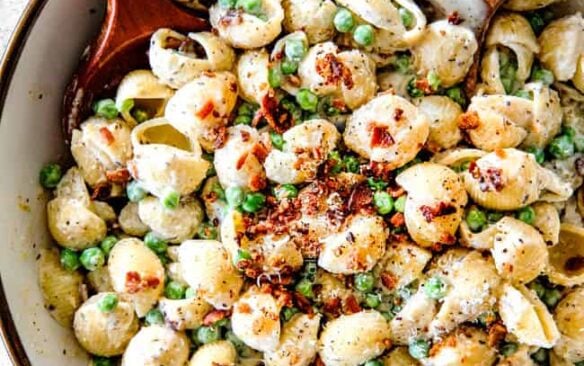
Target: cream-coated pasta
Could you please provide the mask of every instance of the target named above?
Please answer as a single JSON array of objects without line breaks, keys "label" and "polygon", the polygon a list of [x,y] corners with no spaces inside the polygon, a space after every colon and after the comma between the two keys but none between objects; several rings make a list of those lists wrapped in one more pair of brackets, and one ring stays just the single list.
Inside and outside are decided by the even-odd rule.
[{"label": "cream-coated pasta", "polygon": [[488,343],[488,336],[485,331],[469,327],[462,327],[447,336],[437,344],[437,351],[428,358],[421,360],[422,365],[427,366],[473,365],[480,366],[489,366],[493,364],[497,358],[496,352]]},{"label": "cream-coated pasta", "polygon": [[264,353],[265,362],[267,366],[309,366],[316,356],[317,350],[318,331],[320,326],[321,314],[310,315],[304,314],[297,314],[284,324],[281,331],[280,341],[277,347],[274,351],[268,351]]},{"label": "cream-coated pasta", "polygon": [[214,366],[218,365],[225,366],[236,366],[237,357],[237,351],[231,342],[227,341],[216,341],[202,346],[194,353],[189,362],[189,366]]},{"label": "cream-coated pasta", "polygon": [[394,347],[391,351],[387,356],[383,358],[383,366],[410,366],[416,364],[417,361],[412,357],[410,355],[408,351],[407,347]]},{"label": "cream-coated pasta", "polygon": [[[431,252],[412,243],[406,242],[393,242],[388,245],[385,255],[379,262],[379,265],[375,268],[381,273],[385,273],[391,276],[395,283],[393,287],[397,288],[401,288],[408,285],[414,281],[421,278],[423,270],[432,257]],[[393,290],[394,288],[388,288],[387,290]]]},{"label": "cream-coated pasta", "polygon": [[282,23],[284,19],[284,12],[280,0],[261,0],[261,10],[262,16],[247,13],[241,10],[233,10],[224,8],[219,4],[212,5],[209,10],[209,18],[211,25],[218,31],[219,36],[236,48],[251,49],[259,48],[268,44],[274,40],[280,33],[282,29]]},{"label": "cream-coated pasta", "polygon": [[557,343],[554,347],[554,352],[566,360],[570,362],[576,363],[584,360],[584,334],[582,331],[582,325],[584,321],[582,309],[584,305],[584,288],[578,287],[568,293],[560,302],[556,307],[553,315],[558,327],[560,333],[560,337]]},{"label": "cream-coated pasta", "polygon": [[438,151],[448,149],[457,145],[462,140],[462,133],[458,126],[458,117],[462,114],[462,110],[460,106],[450,98],[442,96],[428,96],[419,99],[416,103],[420,112],[426,114],[430,123],[430,130],[427,142],[427,147],[433,151]]},{"label": "cream-coated pasta", "polygon": [[552,247],[548,248],[549,260],[549,264],[546,273],[552,283],[564,286],[574,286],[584,284],[584,268],[582,265],[582,259],[584,256],[584,249],[581,244],[584,237],[584,230],[580,225],[576,226],[565,222],[561,224],[558,244]]},{"label": "cream-coated pasta", "polygon": [[170,325],[174,329],[180,331],[187,329],[195,329],[202,325],[205,315],[212,310],[212,306],[199,297],[196,296],[184,299],[174,299],[162,298],[159,302],[159,308],[165,319],[166,323]]},{"label": "cream-coated pasta", "polygon": [[367,310],[349,315],[343,315],[327,323],[320,335],[319,342],[319,356],[326,366],[356,366],[365,362],[382,354],[387,347],[389,343],[387,342],[390,335],[390,329],[384,317],[378,312],[374,310]]},{"label": "cream-coated pasta", "polygon": [[313,44],[326,41],[332,38],[336,32],[333,23],[333,19],[338,7],[330,0],[283,0],[282,5],[284,10],[285,16],[283,23],[284,28],[290,33],[301,30],[305,32],[310,43]]},{"label": "cream-coated pasta", "polygon": [[161,81],[175,89],[179,89],[192,80],[207,72],[231,70],[235,58],[235,54],[231,47],[221,38],[211,32],[205,32],[189,33],[187,36],[167,28],[161,28],[151,36],[149,51],[149,62],[153,72]]},{"label": "cream-coated pasta", "polygon": [[204,205],[206,215],[210,221],[216,221],[221,222],[226,212],[227,214],[228,208],[226,201],[219,196],[222,191],[222,188],[216,175],[207,179],[204,184],[201,190],[201,195],[200,195]]},{"label": "cream-coated pasta", "polygon": [[112,286],[115,291],[119,294],[126,294],[134,306],[136,313],[139,317],[143,317],[150,309],[152,309],[161,296],[164,288],[164,279],[165,273],[164,268],[160,260],[153,251],[146,247],[142,241],[134,238],[127,238],[119,241],[110,252],[108,260],[108,268]]},{"label": "cream-coated pasta", "polygon": [[504,5],[505,8],[516,11],[523,11],[539,9],[547,6],[554,3],[558,2],[560,0],[508,0]]},{"label": "cream-coated pasta", "polygon": [[349,119],[343,136],[345,144],[360,155],[373,161],[386,163],[388,169],[399,168],[412,160],[421,149],[429,134],[430,124],[426,115],[405,99],[396,95],[383,94],[376,97],[353,113]]},{"label": "cream-coated pasta", "polygon": [[[110,292],[96,294],[90,298],[76,311],[73,326],[76,338],[83,348],[92,354],[109,357],[119,355],[121,355],[132,338],[139,331],[139,323],[132,304],[128,299]],[[104,311],[100,308],[100,304],[107,296],[116,296],[118,300],[114,308],[110,311]]]},{"label": "cream-coated pasta", "polygon": [[180,202],[177,208],[170,210],[164,207],[160,200],[154,197],[148,197],[138,202],[138,214],[141,221],[146,225],[160,238],[177,244],[189,239],[193,238],[203,220],[204,216],[203,210],[198,200],[194,199],[190,199]]},{"label": "cream-coated pasta", "polygon": [[244,100],[261,105],[264,99],[271,89],[269,84],[268,77],[270,62],[270,57],[267,51],[263,48],[258,50],[250,50],[246,51],[239,56],[236,66],[236,73],[238,81],[240,95]]},{"label": "cream-coated pasta", "polygon": [[438,306],[436,301],[426,296],[424,292],[420,290],[410,298],[390,322],[391,336],[392,342],[399,345],[407,345],[413,340],[427,338],[427,334],[430,324],[438,311]]},{"label": "cream-coated pasta", "polygon": [[147,366],[158,366],[162,365],[169,366],[182,366],[187,363],[189,354],[189,342],[187,337],[184,333],[176,331],[162,325],[149,325],[151,326],[141,328],[139,332],[133,337],[123,355],[121,365],[126,366],[140,365]]},{"label": "cream-coated pasta", "polygon": [[532,207],[535,213],[535,217],[533,225],[541,234],[544,240],[548,246],[552,246],[558,244],[559,240],[561,222],[558,210],[553,204],[545,202],[537,202]]},{"label": "cream-coated pasta", "polygon": [[139,208],[138,203],[130,202],[121,209],[118,219],[118,223],[123,232],[128,235],[135,236],[143,236],[149,231],[149,227],[140,220],[139,213]]},{"label": "cream-coated pasta", "polygon": [[222,244],[216,241],[208,240],[189,240],[182,243],[179,249],[178,259],[182,269],[182,275],[185,281],[206,301],[218,309],[226,309],[232,306],[238,298],[243,282],[242,277],[233,266],[231,257]]},{"label": "cream-coated pasta", "polygon": [[175,95],[170,99],[165,110],[165,117],[173,127],[187,136],[197,136],[198,140],[204,149],[208,151],[214,151],[217,143],[221,138],[222,130],[227,126],[228,118],[236,103],[238,90],[236,77],[231,72],[220,72],[203,74],[187,83],[177,91]]}]

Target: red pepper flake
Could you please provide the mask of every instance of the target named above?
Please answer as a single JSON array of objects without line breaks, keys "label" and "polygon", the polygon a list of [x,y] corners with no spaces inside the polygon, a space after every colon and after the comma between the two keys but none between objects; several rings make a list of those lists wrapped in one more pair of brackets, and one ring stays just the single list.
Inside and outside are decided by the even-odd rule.
[{"label": "red pepper flake", "polygon": [[99,131],[101,136],[105,141],[107,145],[110,145],[114,143],[115,142],[115,138],[114,136],[108,128],[104,127],[103,127],[99,129]]},{"label": "red pepper flake", "polygon": [[196,116],[202,119],[204,119],[210,115],[214,110],[214,106],[213,101],[209,100],[196,112]]},{"label": "red pepper flake", "polygon": [[404,113],[403,109],[397,108],[394,110],[394,114],[393,117],[396,122],[400,121],[402,118]]},{"label": "red pepper flake", "polygon": [[448,15],[447,19],[450,24],[454,25],[458,25],[462,23],[463,21],[458,12],[459,11],[455,11]]},{"label": "red pepper flake", "polygon": [[414,84],[416,88],[421,90],[424,94],[432,94],[434,91],[426,78],[421,78],[423,79],[416,79]]},{"label": "red pepper flake", "polygon": [[391,273],[387,272],[383,272],[380,274],[380,278],[382,283],[387,289],[391,290],[395,288],[397,284],[397,280],[395,278]]},{"label": "red pepper flake", "polygon": [[480,120],[477,112],[475,111],[470,111],[462,114],[458,117],[457,122],[458,127],[463,130],[470,130],[478,128],[480,124]]},{"label": "red pepper flake", "polygon": [[227,310],[212,310],[204,316],[203,320],[203,324],[204,326],[208,326],[212,325],[217,322],[228,317],[231,313]]},{"label": "red pepper flake", "polygon": [[391,217],[390,222],[394,227],[400,227],[404,225],[405,225],[405,218],[403,213],[399,212],[397,212]]},{"label": "red pepper flake", "polygon": [[449,203],[445,202],[441,202],[433,207],[425,205],[420,206],[420,210],[425,219],[427,223],[433,222],[434,218],[448,215],[456,213],[456,207]]},{"label": "red pepper flake", "polygon": [[113,183],[122,184],[127,183],[130,179],[131,178],[129,170],[126,168],[121,168],[119,169],[106,171],[106,177],[108,181]]},{"label": "red pepper flake", "polygon": [[325,79],[325,83],[329,85],[335,85],[337,86],[342,82],[347,89],[352,89],[354,85],[351,72],[333,53],[328,53],[322,58],[317,58],[315,67],[318,74]]},{"label": "red pepper flake", "polygon": [[357,313],[361,311],[361,307],[358,302],[354,295],[349,295],[345,300],[344,306],[344,310],[345,314],[352,314]]},{"label": "red pepper flake", "polygon": [[393,138],[385,126],[373,125],[371,129],[371,136],[370,147],[379,147],[386,148],[392,146],[395,142]]}]

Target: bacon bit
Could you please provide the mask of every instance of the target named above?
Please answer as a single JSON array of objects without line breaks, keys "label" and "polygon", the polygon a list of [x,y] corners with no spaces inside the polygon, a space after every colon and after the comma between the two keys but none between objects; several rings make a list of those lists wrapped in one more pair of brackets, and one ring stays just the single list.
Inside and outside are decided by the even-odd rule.
[{"label": "bacon bit", "polygon": [[213,101],[209,100],[196,112],[196,116],[202,119],[204,119],[210,115],[214,110],[215,107]]},{"label": "bacon bit", "polygon": [[228,317],[229,315],[229,311],[225,310],[212,310],[204,316],[203,321],[203,325],[205,326],[209,326],[219,321]]},{"label": "bacon bit", "polygon": [[347,205],[349,212],[356,213],[362,212],[365,213],[372,213],[374,210],[372,205],[373,197],[373,193],[365,183],[362,183],[355,186],[352,191],[348,200]]},{"label": "bacon bit", "polygon": [[570,271],[572,272],[579,271],[583,269],[584,269],[584,257],[580,256],[576,256],[570,258],[565,262],[564,267],[566,271]]},{"label": "bacon bit", "polygon": [[294,299],[294,303],[299,310],[304,313],[308,314],[312,314],[314,311],[311,304],[309,300],[301,294],[297,292],[294,292],[293,295]]},{"label": "bacon bit", "polygon": [[314,366],[326,366],[324,362],[319,358],[321,357],[317,355],[317,357],[315,361],[314,362]]},{"label": "bacon bit", "polygon": [[249,304],[241,302],[237,305],[238,307],[238,311],[243,314],[249,314],[253,311],[252,310]]},{"label": "bacon bit", "polygon": [[420,210],[426,221],[426,222],[431,223],[435,218],[452,214],[456,212],[456,207],[449,203],[445,202],[441,202],[433,207],[425,205],[420,206]]},{"label": "bacon bit", "polygon": [[219,26],[222,27],[228,27],[231,25],[236,25],[241,24],[243,20],[242,17],[241,11],[235,10],[229,10],[226,14],[219,19]]},{"label": "bacon bit", "polygon": [[140,274],[135,271],[126,272],[125,287],[128,293],[133,294],[138,292],[144,289],[151,288],[156,288],[160,284],[160,280],[158,278],[151,276],[145,278],[141,278]]},{"label": "bacon bit", "polygon": [[406,193],[404,189],[402,187],[396,186],[390,186],[388,189],[388,193],[390,194],[392,198],[397,198],[405,194]]},{"label": "bacon bit", "polygon": [[397,212],[391,217],[390,222],[394,227],[400,227],[404,225],[405,225],[405,218],[403,213],[399,212]]},{"label": "bacon bit", "polygon": [[160,284],[160,280],[158,278],[151,276],[150,277],[146,277],[143,282],[144,283],[146,288],[155,288]]},{"label": "bacon bit", "polygon": [[214,148],[217,149],[221,148],[225,145],[228,136],[227,129],[225,126],[221,126],[211,130],[208,134],[208,139],[212,141],[213,143]]},{"label": "bacon bit", "polygon": [[237,170],[241,170],[247,159],[249,154],[246,152],[239,157],[239,158],[236,163],[236,168]]},{"label": "bacon bit", "polygon": [[494,151],[497,156],[498,157],[502,159],[505,159],[507,155],[505,151],[502,149],[498,149]]},{"label": "bacon bit", "polygon": [[504,187],[502,176],[502,170],[497,168],[488,168],[485,173],[486,174],[481,174],[481,177],[479,181],[479,185],[480,189],[484,192],[494,190],[498,192],[502,190]]},{"label": "bacon bit", "polygon": [[353,89],[354,85],[351,72],[334,54],[328,53],[322,58],[317,58],[315,67],[318,74],[325,79],[326,84],[338,86],[342,82],[347,89]]},{"label": "bacon bit", "polygon": [[448,245],[452,245],[456,243],[456,237],[451,234],[447,233],[443,233],[440,238],[440,244]]},{"label": "bacon bit", "polygon": [[251,154],[255,156],[262,165],[269,154],[268,150],[265,145],[261,142],[257,142],[251,149]]},{"label": "bacon bit", "polygon": [[480,176],[480,169],[477,164],[476,161],[471,161],[468,169],[474,179],[478,179]]},{"label": "bacon bit", "polygon": [[403,116],[404,112],[402,109],[398,108],[397,107],[394,111],[394,113],[393,117],[396,122],[400,121]]},{"label": "bacon bit", "polygon": [[101,128],[100,128],[99,132],[101,136],[105,141],[107,145],[110,145],[114,143],[115,142],[115,138],[114,136],[108,128],[104,127],[103,127]]},{"label": "bacon bit", "polygon": [[119,168],[121,169],[106,171],[106,177],[109,182],[120,184],[123,184],[129,181],[131,177],[130,174],[129,170],[126,168]]},{"label": "bacon bit", "polygon": [[274,90],[270,90],[262,99],[260,108],[256,113],[251,125],[256,126],[263,117],[270,126],[278,133],[282,133],[292,127],[294,123],[293,116],[285,109],[280,106],[278,99]]},{"label": "bacon bit", "polygon": [[469,111],[460,115],[457,120],[457,124],[460,129],[465,130],[470,130],[478,128],[480,124],[480,120],[477,112],[475,111]]},{"label": "bacon bit", "polygon": [[111,186],[109,183],[105,182],[99,182],[95,187],[93,191],[91,196],[91,200],[105,199],[109,197],[111,193]]},{"label": "bacon bit", "polygon": [[389,163],[377,162],[372,161],[366,166],[362,167],[361,174],[368,176],[372,176],[387,181],[392,179],[392,175],[393,167]]},{"label": "bacon bit", "polygon": [[433,345],[429,352],[429,356],[432,357],[438,354],[442,348],[449,347],[455,347],[457,342],[455,337],[454,335],[450,335],[441,341]]},{"label": "bacon bit", "polygon": [[416,79],[414,84],[416,88],[421,90],[424,94],[432,94],[434,91],[430,85],[426,77],[421,79]]},{"label": "bacon bit", "polygon": [[241,130],[240,133],[241,137],[243,142],[248,142],[250,140],[251,136],[251,134],[247,131]]},{"label": "bacon bit", "polygon": [[358,302],[354,295],[350,295],[345,299],[344,308],[344,313],[347,314],[352,314],[357,313],[361,311],[361,307]]},{"label": "bacon bit", "polygon": [[371,129],[371,136],[370,147],[379,147],[386,148],[392,146],[395,142],[393,138],[387,129],[387,127],[383,126],[373,125]]},{"label": "bacon bit", "polygon": [[391,290],[395,288],[397,283],[397,281],[393,275],[391,273],[387,272],[383,272],[380,274],[380,278],[382,283],[387,289]]},{"label": "bacon bit", "polygon": [[324,312],[325,312],[335,317],[339,316],[340,315],[341,307],[341,298],[335,296],[335,297],[328,299],[324,302],[323,307]]},{"label": "bacon bit", "polygon": [[497,322],[488,327],[488,345],[491,347],[495,347],[506,337],[507,331],[506,327],[502,324],[499,322]]},{"label": "bacon bit", "polygon": [[463,21],[458,12],[459,11],[455,11],[448,15],[447,19],[450,24],[454,25],[458,25],[462,23]]},{"label": "bacon bit", "polygon": [[289,291],[282,287],[283,288],[278,288],[273,291],[273,296],[276,297],[278,305],[281,307],[292,307],[293,305],[293,296],[290,291]]},{"label": "bacon bit", "polygon": [[333,107],[337,109],[342,112],[346,112],[347,111],[347,107],[345,101],[339,98],[336,98],[331,101],[332,108]]},{"label": "bacon bit", "polygon": [[261,190],[266,187],[267,183],[266,179],[263,175],[259,174],[254,174],[249,178],[248,185],[250,189],[254,192],[260,191]]}]

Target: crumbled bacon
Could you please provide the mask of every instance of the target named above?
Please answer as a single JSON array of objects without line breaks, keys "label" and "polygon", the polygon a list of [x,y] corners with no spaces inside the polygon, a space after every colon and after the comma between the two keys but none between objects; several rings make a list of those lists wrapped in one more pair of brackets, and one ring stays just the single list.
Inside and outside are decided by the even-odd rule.
[{"label": "crumbled bacon", "polygon": [[240,132],[241,138],[243,142],[248,142],[250,140],[251,136],[251,134],[247,131],[241,130]]},{"label": "crumbled bacon", "polygon": [[397,198],[405,194],[406,193],[404,189],[402,187],[398,186],[390,186],[388,189],[388,193],[390,194],[392,198]]},{"label": "crumbled bacon", "polygon": [[386,126],[381,126],[373,124],[371,128],[371,137],[370,146],[374,148],[375,147],[379,147],[386,148],[392,146],[395,142],[393,138],[389,132]]},{"label": "crumbled bacon", "polygon": [[251,154],[253,154],[262,165],[269,154],[268,150],[265,145],[261,142],[257,142],[251,149]]},{"label": "crumbled bacon", "polygon": [[217,149],[222,148],[225,144],[227,140],[228,134],[227,129],[225,126],[221,126],[215,128],[210,131],[208,135],[208,139],[212,141],[213,143],[214,148]]},{"label": "crumbled bacon", "polygon": [[259,110],[256,113],[252,122],[252,125],[256,126],[263,117],[265,119],[272,129],[281,134],[294,125],[294,118],[290,112],[280,106],[279,101],[274,90],[270,90],[262,99]]},{"label": "crumbled bacon", "polygon": [[236,162],[236,170],[241,170],[243,167],[247,159],[249,154],[246,152],[244,152],[238,159]]},{"label": "crumbled bacon", "polygon": [[459,11],[455,11],[448,15],[447,19],[450,24],[454,25],[458,25],[462,23],[463,21],[458,12]]},{"label": "crumbled bacon", "polygon": [[335,296],[331,298],[326,300],[323,305],[323,311],[335,317],[336,317],[340,315],[341,307],[341,298]]},{"label": "crumbled bacon", "polygon": [[260,191],[261,190],[266,187],[267,183],[266,178],[261,174],[253,174],[249,179],[248,184],[249,188],[254,192]]},{"label": "crumbled bacon", "polygon": [[311,302],[305,297],[301,294],[297,292],[293,292],[294,303],[298,309],[302,312],[308,314],[312,314],[314,311]]},{"label": "crumbled bacon", "polygon": [[130,174],[129,170],[126,168],[121,168],[119,169],[106,171],[106,177],[109,182],[120,184],[123,184],[129,181],[131,177]]},{"label": "crumbled bacon", "polygon": [[397,283],[397,281],[393,275],[391,273],[387,272],[383,272],[380,274],[380,278],[382,283],[387,289],[391,290],[395,288]]},{"label": "crumbled bacon", "polygon": [[215,107],[213,101],[209,100],[196,112],[196,116],[202,119],[204,119],[210,115],[214,110]]},{"label": "crumbled bacon", "polygon": [[425,219],[427,223],[433,222],[434,218],[448,215],[452,214],[456,212],[456,207],[450,203],[446,202],[439,202],[436,206],[421,205],[420,210]]},{"label": "crumbled bacon", "polygon": [[494,190],[498,192],[502,190],[504,187],[502,176],[502,170],[497,168],[490,168],[485,169],[487,170],[481,173],[479,180],[479,187],[481,191],[486,192]]},{"label": "crumbled bacon", "polygon": [[475,111],[470,111],[462,114],[458,117],[457,122],[458,127],[463,130],[470,130],[478,128],[480,124],[480,120],[477,112]]},{"label": "crumbled bacon", "polygon": [[361,311],[361,307],[358,302],[354,295],[350,295],[345,299],[344,308],[344,313],[347,314],[352,314],[357,313]]},{"label": "crumbled bacon", "polygon": [[403,213],[399,212],[398,212],[391,216],[390,223],[395,227],[400,227],[404,225],[405,225],[405,218]]},{"label": "crumbled bacon", "polygon": [[315,65],[316,71],[325,81],[326,84],[338,86],[342,82],[347,89],[352,89],[354,85],[351,72],[334,54],[328,53],[322,58],[318,58]]},{"label": "crumbled bacon", "polygon": [[141,276],[137,271],[131,271],[126,273],[125,283],[125,287],[128,293],[133,294],[138,292],[144,289],[152,288],[156,288],[160,284],[160,280],[156,277],[150,276],[143,278]]},{"label": "crumbled bacon", "polygon": [[230,313],[228,310],[212,310],[204,316],[203,320],[203,324],[204,326],[208,326],[212,325],[217,322],[228,317],[229,317]]},{"label": "crumbled bacon", "polygon": [[394,121],[398,122],[399,121],[402,119],[404,113],[403,109],[399,108],[396,108],[394,111],[394,116],[393,114]]},{"label": "crumbled bacon", "polygon": [[219,19],[219,26],[222,27],[228,27],[232,25],[236,25],[240,24],[243,20],[242,16],[242,12],[238,10],[229,10],[226,14]]},{"label": "crumbled bacon", "polygon": [[389,181],[392,177],[393,168],[390,164],[381,162],[377,162],[371,161],[368,165],[361,167],[361,174],[368,176],[372,176],[385,181]]},{"label": "crumbled bacon", "polygon": [[488,345],[491,347],[495,347],[506,337],[507,331],[506,327],[502,324],[499,322],[497,322],[488,327]]},{"label": "crumbled bacon", "polygon": [[108,128],[104,127],[103,127],[99,129],[99,132],[101,136],[105,141],[107,145],[110,145],[114,143],[115,142],[115,138],[114,136]]},{"label": "crumbled bacon", "polygon": [[111,185],[107,182],[99,182],[94,188],[91,196],[91,200],[105,199],[108,198],[111,193]]},{"label": "crumbled bacon", "polygon": [[314,366],[326,366],[324,362],[319,358],[321,357],[317,355],[317,357],[315,361],[314,362]]},{"label": "crumbled bacon", "polygon": [[360,212],[369,213],[373,212],[372,202],[373,200],[373,193],[366,184],[362,183],[355,186],[352,190],[351,194],[347,203],[347,207],[349,212],[358,213]]},{"label": "crumbled bacon", "polygon": [[427,79],[428,78],[422,78],[420,79],[416,79],[414,84],[416,88],[421,90],[424,94],[432,94],[434,91],[430,85]]},{"label": "crumbled bacon", "polygon": [[452,245],[456,243],[456,238],[454,235],[447,233],[443,233],[440,238],[440,244],[448,245]]}]

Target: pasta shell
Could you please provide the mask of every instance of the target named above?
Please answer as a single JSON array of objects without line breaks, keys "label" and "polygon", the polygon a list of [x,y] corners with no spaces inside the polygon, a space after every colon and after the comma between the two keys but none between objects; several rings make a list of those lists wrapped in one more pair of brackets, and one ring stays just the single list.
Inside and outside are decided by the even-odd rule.
[{"label": "pasta shell", "polygon": [[164,316],[167,324],[169,324],[173,329],[181,331],[187,329],[195,329],[202,325],[204,316],[213,309],[211,306],[198,296],[189,298],[176,300],[164,298],[159,301],[159,306],[160,310]]},{"label": "pasta shell", "polygon": [[53,318],[61,325],[67,327],[71,327],[75,311],[82,304],[81,288],[83,281],[83,276],[78,272],[70,272],[61,267],[59,253],[55,250],[42,250],[38,263],[38,277],[45,307]]},{"label": "pasta shell", "polygon": [[152,325],[147,327],[142,327],[130,342],[122,358],[121,366],[132,366],[136,365],[147,366],[158,366],[162,365],[169,366],[183,366],[187,363],[189,354],[189,342],[185,334],[160,325]]},{"label": "pasta shell", "polygon": [[316,356],[317,348],[318,331],[320,327],[321,316],[319,314],[315,315],[297,314],[284,324],[278,347],[273,351],[264,352],[264,360],[267,366],[309,366]]},{"label": "pasta shell", "polygon": [[132,305],[125,297],[119,297],[118,302],[114,309],[108,312],[102,311],[99,306],[100,302],[107,296],[111,296],[114,293],[100,293],[90,298],[76,311],[73,326],[76,338],[85,350],[95,355],[110,357],[122,354],[133,336],[138,332],[140,326]]},{"label": "pasta shell", "polygon": [[573,78],[572,77],[572,81],[574,85],[580,92],[584,94],[584,54],[582,54],[579,59],[577,66],[576,72]]},{"label": "pasta shell", "polygon": [[326,41],[332,38],[336,32],[334,26],[333,20],[337,10],[335,3],[329,0],[322,1],[320,0],[283,0],[282,3],[285,13],[285,18],[283,24],[285,29],[290,33],[297,31],[302,31],[306,33],[310,44],[314,44]]},{"label": "pasta shell", "polygon": [[584,238],[584,230],[580,227],[565,223],[562,223],[559,238],[559,243],[555,246],[548,248],[549,256],[549,266],[547,274],[550,280],[554,283],[564,286],[574,286],[584,284],[584,246],[582,245]]},{"label": "pasta shell", "polygon": [[412,78],[412,75],[404,74],[399,72],[387,71],[382,71],[377,74],[377,82],[380,92],[386,92],[398,95],[405,98],[409,97],[407,90],[408,84]]},{"label": "pasta shell", "polygon": [[497,357],[496,350],[488,345],[488,336],[484,331],[470,327],[462,327],[453,332],[454,333],[447,336],[437,344],[437,352],[433,353],[430,357],[421,360],[422,365],[428,366],[433,365],[466,365],[489,366],[493,364]]},{"label": "pasta shell", "polygon": [[109,275],[109,271],[107,266],[103,266],[87,273],[87,279],[91,287],[98,293],[103,292],[114,292],[113,288],[111,284],[111,280]]},{"label": "pasta shell", "polygon": [[217,198],[217,193],[214,192],[219,188],[223,189],[220,184],[217,175],[212,177],[208,178],[203,186],[200,197],[202,198],[205,207],[205,211],[206,215],[209,219],[209,221],[213,222],[217,221],[217,222],[221,223],[225,214],[228,210],[227,204],[225,200],[221,199],[221,197]]},{"label": "pasta shell", "polygon": [[559,240],[560,228],[561,223],[558,211],[551,203],[539,202],[532,206],[535,212],[535,219],[533,225],[541,233],[543,238],[547,245],[552,246],[558,244]]},{"label": "pasta shell", "polygon": [[383,360],[383,366],[408,366],[415,365],[417,361],[411,357],[408,351],[407,347],[395,347]]},{"label": "pasta shell", "polygon": [[235,335],[251,348],[264,352],[276,351],[278,347],[281,331],[279,315],[281,306],[271,294],[263,293],[256,287],[252,287],[233,305],[233,314],[231,320],[232,328]]},{"label": "pasta shell", "polygon": [[408,285],[421,277],[423,270],[432,257],[431,252],[414,244],[406,242],[393,242],[388,247],[384,257],[380,260],[379,265],[374,270],[383,273],[388,273],[395,281],[395,287],[387,289],[391,291]]},{"label": "pasta shell", "polygon": [[161,296],[164,288],[164,279],[165,273],[162,264],[156,254],[145,246],[140,240],[132,238],[120,240],[112,249],[109,255],[108,262],[108,268],[113,289],[120,294],[127,294],[134,306],[136,312],[139,317],[143,317],[151,309]]},{"label": "pasta shell", "polygon": [[138,214],[142,222],[148,226],[159,238],[170,241],[172,243],[180,243],[185,240],[192,239],[204,218],[204,213],[199,202],[195,199],[191,199],[181,202],[178,207],[172,210],[166,209],[158,199],[154,197],[147,197],[138,202]]},{"label": "pasta shell", "polygon": [[552,317],[545,306],[537,296],[534,291],[528,289],[522,285],[513,286],[509,284],[504,284],[499,302],[499,313],[503,321],[509,332],[516,336],[520,342],[528,345],[549,348],[555,345],[560,336],[558,329]]},{"label": "pasta shell", "polygon": [[539,46],[535,35],[527,19],[518,13],[503,12],[498,14],[492,19],[487,36],[484,44],[488,47],[496,45],[503,45],[509,47],[510,45],[517,44],[524,46],[532,53],[537,53],[539,50]]},{"label": "pasta shell", "polygon": [[584,360],[584,334],[582,331],[582,324],[584,324],[584,313],[581,311],[584,306],[584,288],[576,288],[565,296],[556,307],[554,313],[554,317],[560,333],[560,338],[554,348],[554,352],[559,355],[567,361],[575,363]]},{"label": "pasta shell", "polygon": [[149,227],[140,220],[138,204],[133,202],[130,202],[122,209],[118,218],[118,222],[122,230],[127,234],[133,236],[142,237],[149,231]]},{"label": "pasta shell", "polygon": [[426,338],[429,326],[438,310],[436,301],[426,296],[423,291],[419,291],[409,299],[403,307],[390,322],[391,336],[392,342],[399,345],[408,345],[411,341],[422,338]]},{"label": "pasta shell", "polygon": [[458,117],[462,114],[462,110],[458,104],[448,97],[440,96],[428,96],[418,99],[417,104],[419,109],[422,113],[426,114],[430,122],[430,131],[427,143],[428,148],[436,152],[442,150],[451,148],[457,145],[463,137],[458,126]]},{"label": "pasta shell", "polygon": [[[167,28],[161,28],[151,35],[149,54],[149,60],[152,71],[162,82],[175,89],[179,89],[192,80],[206,72],[230,70],[235,60],[235,54],[232,48],[220,37],[210,32],[204,32],[190,33],[186,36]],[[177,44],[186,44],[193,49],[182,50]],[[199,50],[195,51],[198,46]]]},{"label": "pasta shell", "polygon": [[243,283],[241,276],[233,266],[231,260],[230,256],[226,249],[218,242],[210,240],[189,240],[182,243],[179,249],[179,263],[181,264],[183,277],[189,285],[201,295],[203,299],[218,309],[228,309],[237,299]]},{"label": "pasta shell", "polygon": [[371,310],[369,311],[363,311],[349,315],[343,315],[329,322],[321,333],[319,341],[319,356],[326,366],[355,366],[363,363],[382,354],[387,347],[390,330],[385,318],[377,311]]},{"label": "pasta shell", "polygon": [[261,105],[262,101],[271,89],[268,80],[269,63],[270,63],[268,52],[264,49],[246,51],[240,55],[236,67],[236,71],[240,94],[243,99],[249,102]]},{"label": "pasta shell", "polygon": [[545,7],[549,5],[559,1],[560,0],[508,0],[504,5],[505,8],[516,11],[524,11],[533,10]]},{"label": "pasta shell", "polygon": [[116,104],[122,111],[122,116],[133,128],[137,123],[130,111],[120,107],[128,100],[132,100],[134,107],[146,111],[148,116],[152,118],[160,117],[163,113],[166,104],[172,96],[174,92],[160,81],[150,70],[135,70],[124,76],[117,89],[116,100]]},{"label": "pasta shell", "polygon": [[481,231],[477,233],[472,232],[469,227],[466,221],[462,221],[459,230],[459,240],[461,244],[466,247],[482,250],[487,250],[492,248],[495,237],[498,232],[496,225],[491,225]]},{"label": "pasta shell", "polygon": [[377,84],[375,64],[368,55],[358,50],[353,50],[343,51],[338,54],[338,59],[346,68],[350,73],[352,82],[348,84],[344,82],[340,84],[341,95],[345,105],[350,109],[354,110],[366,103],[374,97],[378,88]]},{"label": "pasta shell", "polygon": [[479,159],[487,155],[487,152],[479,149],[461,148],[456,148],[448,150],[436,154],[432,157],[431,162],[451,167],[453,168],[461,166],[464,163],[474,161]]},{"label": "pasta shell", "polygon": [[551,141],[560,131],[563,114],[560,104],[560,100],[557,92],[540,83],[530,83],[525,85],[524,89],[530,92],[533,96],[533,119],[528,131],[528,135],[522,143],[522,146],[543,148],[548,145]]},{"label": "pasta shell", "polygon": [[227,341],[216,341],[202,346],[194,353],[189,363],[189,366],[214,366],[218,365],[225,366],[236,366],[237,357],[237,351],[231,342]]}]

